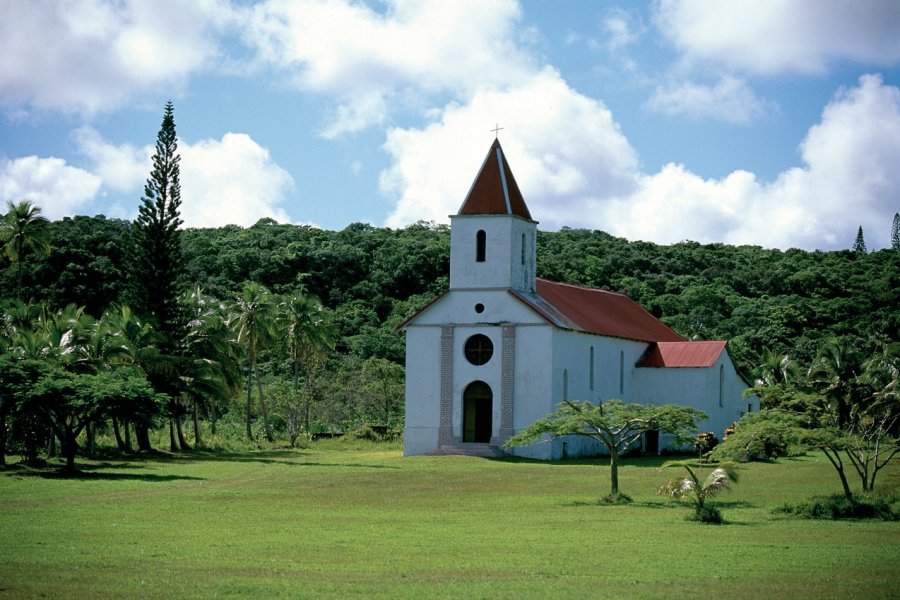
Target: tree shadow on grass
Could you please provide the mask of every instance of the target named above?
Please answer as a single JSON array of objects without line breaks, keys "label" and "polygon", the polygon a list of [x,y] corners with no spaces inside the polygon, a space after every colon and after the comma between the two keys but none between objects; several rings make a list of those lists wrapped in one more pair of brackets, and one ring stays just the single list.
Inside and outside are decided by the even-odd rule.
[{"label": "tree shadow on grass", "polygon": [[172,481],[188,480],[203,481],[207,479],[203,477],[165,474],[139,473],[117,473],[88,471],[77,469],[73,473],[62,470],[30,470],[17,473],[18,477],[36,477],[44,479],[78,480],[83,481],[141,481],[157,483]]},{"label": "tree shadow on grass", "polygon": [[[685,503],[678,503],[666,500],[652,501],[654,500],[635,500],[626,504],[612,504],[605,501],[601,499],[586,501],[575,501],[563,503],[561,506],[570,507],[597,507],[620,506],[659,509],[679,509],[690,508],[692,505]],[[754,508],[754,505],[745,501],[728,501],[716,500],[712,505],[718,508],[726,509],[743,508]]]}]

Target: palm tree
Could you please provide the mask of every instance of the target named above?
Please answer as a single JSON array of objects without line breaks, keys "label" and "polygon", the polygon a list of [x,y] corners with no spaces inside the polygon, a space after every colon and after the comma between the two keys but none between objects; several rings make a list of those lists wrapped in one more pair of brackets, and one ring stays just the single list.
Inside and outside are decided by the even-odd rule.
[{"label": "palm tree", "polygon": [[676,499],[686,499],[694,504],[696,520],[707,522],[721,522],[721,514],[714,508],[706,506],[706,500],[718,494],[729,491],[732,483],[736,483],[738,479],[733,463],[722,463],[715,469],[701,482],[697,474],[687,461],[668,461],[660,468],[677,467],[682,467],[688,472],[688,477],[671,479],[657,490],[659,494],[668,496]]},{"label": "palm tree", "polygon": [[[139,317],[126,305],[115,305],[105,310],[98,323],[98,341],[94,343],[98,351],[97,362],[107,368],[129,367],[137,370],[146,377],[166,377],[172,374],[172,362],[160,353],[158,345],[160,338],[159,334],[150,324]],[[149,435],[150,420],[144,415],[134,415],[127,412],[113,416],[113,429],[120,449],[130,452],[132,448],[130,431],[132,425],[135,429],[139,450],[144,451],[151,450]],[[119,428],[120,420],[124,431],[124,440],[121,436]]]},{"label": "palm tree", "polygon": [[247,282],[233,304],[232,325],[237,341],[245,347],[249,363],[247,379],[247,438],[252,439],[251,419],[252,415],[251,395],[252,379],[255,378],[259,397],[259,407],[263,418],[267,441],[275,441],[269,422],[268,413],[262,383],[258,369],[258,359],[260,354],[275,339],[275,308],[270,292],[263,286],[255,282]]},{"label": "palm tree", "polygon": [[287,348],[293,371],[293,387],[295,394],[300,388],[300,370],[304,371],[305,385],[308,393],[304,408],[304,429],[309,432],[310,405],[312,398],[312,375],[315,368],[323,362],[335,345],[336,330],[327,317],[327,312],[316,297],[309,294],[302,287],[291,296],[279,304],[278,318],[284,326],[287,336]]},{"label": "palm tree", "polygon": [[861,353],[836,339],[831,339],[823,345],[808,374],[809,382],[816,391],[820,393],[826,402],[826,413],[832,415],[838,428],[843,429],[850,420],[852,410],[858,405],[864,390],[859,379],[863,372],[864,357]]},{"label": "palm tree", "polygon": [[191,402],[194,427],[195,445],[202,443],[199,425],[199,408],[205,399],[214,415],[216,403],[227,401],[240,387],[240,349],[227,324],[225,306],[206,295],[198,286],[182,295],[180,301],[186,318],[185,335],[182,344],[184,362],[182,375],[183,393]]},{"label": "palm tree", "polygon": [[3,251],[12,263],[16,264],[16,296],[21,299],[22,288],[23,259],[28,253],[35,252],[45,254],[49,252],[49,245],[47,241],[47,228],[48,220],[40,215],[41,209],[29,200],[23,200],[18,203],[7,202],[8,211],[0,223],[0,243],[3,247]]}]

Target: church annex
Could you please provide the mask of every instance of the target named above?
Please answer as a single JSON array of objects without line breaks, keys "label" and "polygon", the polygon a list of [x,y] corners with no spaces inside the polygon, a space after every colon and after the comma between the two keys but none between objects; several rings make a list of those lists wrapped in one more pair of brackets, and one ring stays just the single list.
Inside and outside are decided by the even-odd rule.
[{"label": "church annex", "polygon": [[[438,453],[496,454],[514,433],[550,412],[564,399],[597,401],[613,398],[648,404],[675,403],[702,409],[710,417],[700,428],[721,435],[724,429],[746,412],[758,410],[758,399],[741,396],[746,387],[729,358],[726,341],[687,341],[625,295],[536,279],[536,225],[520,192],[499,142],[495,140],[458,214],[451,216],[450,289],[406,322],[406,416],[403,451],[407,455]],[[599,445],[579,436],[513,449],[512,454],[548,459],[599,453]],[[654,452],[665,447],[669,440],[648,434],[644,450]]]}]

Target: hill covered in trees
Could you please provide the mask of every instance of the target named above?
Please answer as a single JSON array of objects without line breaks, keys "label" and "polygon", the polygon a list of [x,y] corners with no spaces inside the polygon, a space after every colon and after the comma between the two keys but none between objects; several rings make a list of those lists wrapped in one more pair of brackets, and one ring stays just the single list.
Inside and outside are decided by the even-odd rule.
[{"label": "hill covered in trees", "polygon": [[[599,231],[565,229],[538,234],[538,276],[552,280],[624,292],[687,338],[729,339],[733,353],[744,370],[752,369],[766,348],[804,360],[812,359],[824,339],[838,338],[864,353],[887,341],[897,341],[900,321],[900,252],[886,249],[877,252],[780,250],[687,241],[666,246],[645,242],[630,242]],[[331,309],[339,332],[338,351],[365,357],[377,356],[402,364],[404,345],[394,326],[447,287],[449,267],[449,227],[422,223],[395,230],[358,223],[336,232],[263,220],[248,228],[185,229],[182,238],[185,284],[200,286],[206,294],[224,300],[233,298],[247,281],[260,283],[276,294],[287,293],[302,285]],[[48,255],[25,257],[22,295],[59,308],[71,303],[84,307],[87,313],[98,317],[109,305],[123,301],[128,287],[129,222],[98,217],[72,217],[49,224],[48,240],[52,250]],[[4,268],[0,282],[0,297],[15,297],[15,270]]]},{"label": "hill covered in trees", "polygon": [[[145,386],[143,377],[165,377],[153,331],[122,306],[135,296],[133,223],[99,216],[67,218],[40,229],[41,249],[0,259],[0,296],[5,302],[0,365],[8,380],[0,383],[4,414],[13,416],[13,445],[31,452],[54,438],[48,430],[27,429],[28,423],[64,423],[64,408],[40,418],[39,406],[21,404],[23,385],[37,403],[69,398],[106,399],[100,404],[79,404],[87,431],[111,427],[121,448],[130,449],[128,422],[158,429],[168,420],[172,448],[188,446],[180,426],[189,414],[194,419],[195,443],[201,444],[199,423],[214,425],[225,414],[252,438],[262,436],[261,419],[266,437],[309,435],[318,431],[349,431],[371,423],[386,431],[402,428],[404,340],[396,326],[448,287],[450,232],[448,226],[420,223],[397,230],[356,223],[338,232],[261,220],[253,226],[182,230],[181,237],[181,343],[169,360],[180,381],[164,399]],[[770,378],[774,358],[789,356],[793,365],[810,365],[828,343],[857,358],[841,381],[861,376],[866,357],[880,356],[900,338],[900,250],[813,252],[686,242],[666,246],[620,239],[599,231],[567,229],[538,233],[538,276],[553,280],[626,293],[687,338],[729,340],[732,357],[748,381]],[[53,383],[46,390],[33,388],[35,380]]]}]

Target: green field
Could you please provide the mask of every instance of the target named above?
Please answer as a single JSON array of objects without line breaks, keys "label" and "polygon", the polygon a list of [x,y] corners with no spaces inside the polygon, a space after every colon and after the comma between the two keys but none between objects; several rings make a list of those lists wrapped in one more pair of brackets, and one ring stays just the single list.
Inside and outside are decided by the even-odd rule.
[{"label": "green field", "polygon": [[[741,484],[716,503],[729,523],[718,526],[685,521],[690,509],[654,495],[655,487],[677,471],[658,471],[659,460],[630,459],[620,471],[622,490],[635,500],[631,505],[606,506],[597,501],[608,492],[608,467],[601,461],[546,463],[466,457],[402,457],[396,447],[368,446],[354,450],[326,446],[310,449],[80,462],[87,476],[72,480],[10,469],[0,475],[0,597],[103,598],[283,597],[682,598],[887,598],[900,596],[900,522],[805,520],[772,513],[777,506],[839,491],[837,476],[821,456],[741,466]],[[900,460],[881,474],[880,490],[900,492]]]}]

